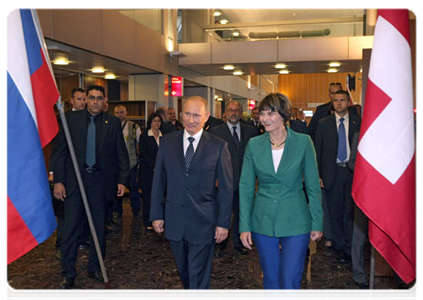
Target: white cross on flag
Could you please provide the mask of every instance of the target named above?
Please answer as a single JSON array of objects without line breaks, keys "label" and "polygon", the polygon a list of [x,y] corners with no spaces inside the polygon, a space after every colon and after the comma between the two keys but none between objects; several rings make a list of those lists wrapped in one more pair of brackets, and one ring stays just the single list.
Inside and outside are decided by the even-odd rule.
[{"label": "white cross on flag", "polygon": [[415,201],[416,193],[415,170],[415,147],[412,70],[409,25],[409,10],[378,10],[378,16],[376,25],[367,86],[353,185],[353,196],[356,203],[369,218],[369,236],[371,244],[385,259],[404,282],[409,283],[415,279],[416,267],[416,212]]}]

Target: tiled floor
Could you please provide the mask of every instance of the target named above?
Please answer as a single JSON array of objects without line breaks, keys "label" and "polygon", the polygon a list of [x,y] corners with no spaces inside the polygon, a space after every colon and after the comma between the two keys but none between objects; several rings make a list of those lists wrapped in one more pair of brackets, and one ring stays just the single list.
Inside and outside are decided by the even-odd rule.
[{"label": "tiled floor", "polygon": [[[111,282],[114,299],[180,299],[183,289],[180,283],[169,245],[163,237],[153,233],[146,233],[140,220],[133,220],[127,198],[124,202],[124,216],[118,233],[107,236],[107,256],[105,262],[108,277]],[[9,299],[103,299],[105,294],[104,284],[96,282],[85,276],[88,250],[79,250],[77,269],[78,273],[74,288],[69,295],[63,297],[59,294],[61,265],[55,258],[55,234],[50,239],[10,265],[9,270]],[[210,295],[210,299],[264,299],[262,284],[261,271],[256,250],[251,251],[248,256],[240,256],[233,249],[230,241],[224,257],[213,261],[213,271]],[[362,291],[352,283],[351,265],[339,263],[333,253],[325,250],[322,241],[317,246],[317,253],[312,256],[311,265],[311,274],[309,282],[305,273],[302,285],[302,299],[368,299],[368,291]],[[374,299],[420,299],[420,280],[415,280],[409,287],[409,293],[405,294],[398,291],[393,278],[376,277]],[[368,271],[369,254],[365,258]]]}]

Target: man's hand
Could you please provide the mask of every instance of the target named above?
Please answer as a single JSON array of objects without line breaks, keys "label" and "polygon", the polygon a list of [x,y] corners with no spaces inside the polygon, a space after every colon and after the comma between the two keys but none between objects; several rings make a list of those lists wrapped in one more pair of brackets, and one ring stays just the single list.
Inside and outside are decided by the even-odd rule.
[{"label": "man's hand", "polygon": [[54,189],[53,193],[54,197],[60,200],[64,201],[66,197],[66,190],[64,185],[62,184],[64,183],[55,183],[54,185]]},{"label": "man's hand", "polygon": [[217,226],[215,231],[215,235],[216,243],[220,243],[225,240],[228,236],[228,229],[220,227]]},{"label": "man's hand", "polygon": [[164,229],[164,220],[154,220],[152,223],[152,225],[155,231],[159,234],[163,233]]},{"label": "man's hand", "polygon": [[251,232],[242,232],[240,236],[240,239],[244,247],[250,250],[252,250],[252,239]]},{"label": "man's hand", "polygon": [[324,188],[323,180],[320,178],[319,179],[321,188]]},{"label": "man's hand", "polygon": [[126,187],[122,184],[118,184],[117,187],[117,196],[121,197],[124,196],[124,195],[126,191]]}]

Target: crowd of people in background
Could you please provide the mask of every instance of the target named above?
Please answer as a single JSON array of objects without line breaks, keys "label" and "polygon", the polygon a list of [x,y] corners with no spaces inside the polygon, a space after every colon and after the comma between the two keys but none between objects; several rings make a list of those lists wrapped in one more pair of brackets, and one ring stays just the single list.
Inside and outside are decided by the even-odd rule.
[{"label": "crowd of people in background", "polygon": [[[70,101],[72,108],[66,115],[102,255],[106,255],[105,242],[106,234],[113,233],[116,221],[123,217],[122,198],[128,191],[133,218],[142,219],[146,232],[164,233],[170,244],[184,289],[210,288],[212,259],[224,256],[230,229],[233,237],[233,248],[244,257],[254,245],[258,250],[264,289],[299,289],[309,242],[324,239],[326,250],[332,252],[343,263],[353,262],[353,281],[361,288],[368,288],[368,282],[364,271],[363,250],[367,232],[365,217],[354,203],[351,192],[356,151],[361,122],[360,107],[353,106],[348,92],[344,91],[340,82],[329,85],[329,102],[318,106],[308,125],[304,113],[292,117],[292,105],[287,96],[277,93],[268,94],[249,115],[243,114],[242,104],[233,100],[227,101],[221,119],[210,116],[208,101],[200,97],[191,97],[185,101],[179,119],[174,108],[159,107],[148,116],[144,128],[129,118],[127,108],[120,103],[109,113],[107,97],[103,86],[91,86],[84,90],[79,88],[73,89]],[[104,281],[88,225],[87,217],[62,127],[54,141],[50,164],[50,177],[55,200],[64,201],[55,210],[58,220],[56,256],[62,263],[63,289],[74,288],[78,248],[90,247],[87,276],[99,281]]]}]

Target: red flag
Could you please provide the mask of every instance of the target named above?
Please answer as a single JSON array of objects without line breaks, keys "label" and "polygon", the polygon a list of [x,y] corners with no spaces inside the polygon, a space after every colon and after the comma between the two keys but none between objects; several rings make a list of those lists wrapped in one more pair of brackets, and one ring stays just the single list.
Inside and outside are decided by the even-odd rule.
[{"label": "red flag", "polygon": [[416,256],[415,199],[416,195],[415,182],[415,146],[411,52],[409,36],[409,10],[379,10],[375,29],[374,42],[371,58],[368,83],[364,106],[361,130],[353,184],[353,196],[357,204],[369,218],[369,236],[371,244],[385,259],[404,282],[409,283],[415,279],[416,265]]}]

